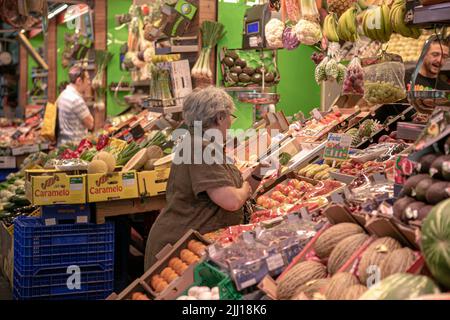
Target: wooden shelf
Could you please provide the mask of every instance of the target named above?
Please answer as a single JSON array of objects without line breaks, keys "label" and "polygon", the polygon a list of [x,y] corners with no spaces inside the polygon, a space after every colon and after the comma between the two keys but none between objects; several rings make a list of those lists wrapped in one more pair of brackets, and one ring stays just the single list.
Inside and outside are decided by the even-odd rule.
[{"label": "wooden shelf", "polygon": [[141,81],[135,81],[131,82],[131,86],[133,87],[146,86],[150,86],[150,80],[145,80]]},{"label": "wooden shelf", "polygon": [[413,23],[422,25],[427,24],[446,24],[446,25],[450,24],[450,3],[446,2],[448,3],[443,3],[434,5],[424,6],[418,6],[414,8],[414,16]]},{"label": "wooden shelf", "polygon": [[182,106],[173,106],[171,107],[147,107],[146,109],[152,112],[165,114],[169,114],[178,113],[182,112]]}]

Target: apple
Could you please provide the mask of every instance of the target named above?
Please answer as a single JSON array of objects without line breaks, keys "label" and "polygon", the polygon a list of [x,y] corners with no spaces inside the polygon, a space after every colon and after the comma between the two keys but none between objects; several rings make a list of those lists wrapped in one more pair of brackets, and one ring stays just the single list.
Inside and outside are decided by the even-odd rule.
[{"label": "apple", "polygon": [[283,194],[287,196],[291,191],[295,190],[295,188],[291,186],[289,186],[289,185],[285,187],[283,191],[284,191]]},{"label": "apple", "polygon": [[257,202],[256,200],[257,205],[264,206],[264,203],[267,201],[268,197],[263,195],[263,196],[258,197]]}]

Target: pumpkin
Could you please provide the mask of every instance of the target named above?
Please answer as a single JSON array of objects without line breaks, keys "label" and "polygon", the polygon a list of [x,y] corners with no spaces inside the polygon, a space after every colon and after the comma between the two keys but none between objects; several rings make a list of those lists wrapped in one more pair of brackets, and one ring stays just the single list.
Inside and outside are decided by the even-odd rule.
[{"label": "pumpkin", "polygon": [[326,267],[322,264],[318,262],[314,261],[306,261],[297,264],[290,269],[280,280],[277,287],[277,298],[280,300],[289,299],[293,296],[297,289],[308,282],[312,280],[319,279],[327,277]]},{"label": "pumpkin", "polygon": [[422,226],[421,248],[427,265],[434,278],[441,284],[450,289],[450,199],[448,199],[435,206],[424,220]]},{"label": "pumpkin", "polygon": [[426,276],[409,274],[407,273],[396,273],[398,274],[391,275],[384,279],[379,283],[377,285],[373,286],[362,295],[359,300],[400,300],[416,298],[428,294],[435,294],[440,292],[438,288],[432,280]]},{"label": "pumpkin", "polygon": [[369,237],[368,235],[364,234],[356,234],[348,237],[340,241],[333,250],[328,260],[327,266],[329,274],[335,274],[350,258],[361,246]]},{"label": "pumpkin", "polygon": [[350,273],[346,272],[339,272],[332,276],[332,277],[325,293],[326,300],[341,300],[346,289],[354,285],[359,284],[357,277]]},{"label": "pumpkin", "polygon": [[400,248],[402,249],[397,249],[388,254],[386,258],[382,263],[380,267],[381,271],[381,280],[392,274],[406,272],[416,259],[414,253],[411,249],[407,248]]},{"label": "pumpkin", "polygon": [[387,257],[389,253],[396,249],[402,248],[401,247],[400,243],[396,240],[390,237],[384,237],[376,240],[366,249],[362,255],[358,268],[359,278],[362,284],[366,285],[368,279],[371,274],[375,274],[377,271],[381,273],[380,268],[383,262]]},{"label": "pumpkin", "polygon": [[322,259],[329,257],[332,251],[339,242],[349,236],[356,234],[364,233],[364,231],[359,225],[351,223],[341,223],[332,226],[324,231],[319,237],[313,245],[316,255]]},{"label": "pumpkin", "polygon": [[342,300],[357,300],[369,289],[365,286],[360,284],[356,284],[347,288],[342,296]]},{"label": "pumpkin", "polygon": [[303,295],[307,297],[309,299],[313,299],[314,294],[317,293],[325,292],[330,281],[330,278],[324,278],[322,279],[318,279],[312,280],[299,287],[295,292],[292,298],[292,300],[300,300],[301,296]]}]

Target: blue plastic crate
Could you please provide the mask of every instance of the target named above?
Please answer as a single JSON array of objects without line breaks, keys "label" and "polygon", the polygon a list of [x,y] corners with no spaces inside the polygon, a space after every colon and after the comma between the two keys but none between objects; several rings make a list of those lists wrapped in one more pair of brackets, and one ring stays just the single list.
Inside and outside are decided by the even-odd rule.
[{"label": "blue plastic crate", "polygon": [[106,265],[111,265],[114,260],[114,225],[111,221],[101,225],[93,224],[74,224],[45,226],[41,218],[29,217],[20,217],[15,220],[14,237],[14,267],[20,272],[25,275],[31,275],[35,274],[44,268],[48,268],[63,267],[71,264],[80,265],[99,264]]},{"label": "blue plastic crate", "polygon": [[14,273],[13,293],[16,300],[40,299],[57,299],[61,300],[72,299],[95,299],[95,297],[90,297],[95,293],[99,299],[103,299],[113,292],[114,278],[114,274],[113,265],[106,269],[99,265],[92,265],[88,266],[80,266],[80,286],[77,288],[70,288],[67,283],[72,274],[68,269],[69,265],[65,268],[49,269],[42,269],[37,275],[29,276],[22,275],[19,271],[15,270]]},{"label": "blue plastic crate", "polygon": [[91,213],[91,209],[89,204],[60,204],[54,205],[42,206],[41,218],[43,219],[46,225],[60,224],[66,221],[70,223],[87,223],[90,221]]}]

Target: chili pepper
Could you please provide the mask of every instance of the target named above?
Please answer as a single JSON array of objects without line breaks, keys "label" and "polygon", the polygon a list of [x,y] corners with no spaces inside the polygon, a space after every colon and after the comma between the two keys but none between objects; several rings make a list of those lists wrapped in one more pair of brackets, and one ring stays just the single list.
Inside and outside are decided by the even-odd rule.
[{"label": "chili pepper", "polygon": [[70,149],[66,149],[60,156],[60,159],[66,159],[66,160],[70,159],[79,158],[79,153]]},{"label": "chili pepper", "polygon": [[107,135],[101,135],[98,140],[96,147],[97,151],[99,151],[106,147],[109,143],[109,136]]},{"label": "chili pepper", "polygon": [[76,150],[77,153],[80,154],[84,152],[86,150],[92,148],[92,143],[87,139],[83,139],[79,144]]}]

